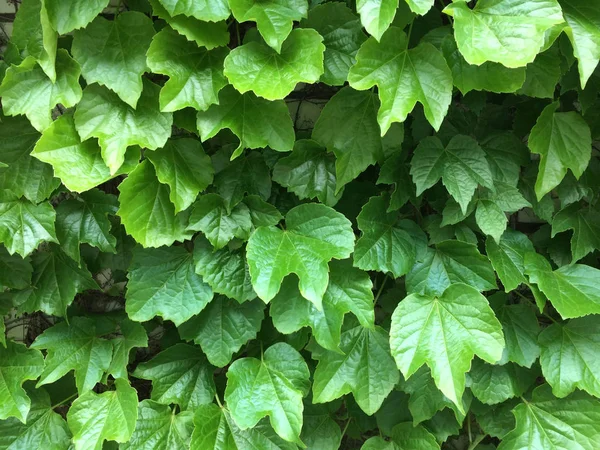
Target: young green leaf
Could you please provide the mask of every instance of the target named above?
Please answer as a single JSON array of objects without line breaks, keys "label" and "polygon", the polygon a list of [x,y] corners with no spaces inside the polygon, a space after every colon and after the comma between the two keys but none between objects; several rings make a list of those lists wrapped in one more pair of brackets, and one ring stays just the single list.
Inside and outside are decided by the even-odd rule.
[{"label": "young green leaf", "polygon": [[394,19],[399,4],[399,0],[358,0],[356,3],[356,7],[357,11],[360,15],[361,21],[368,33],[375,37],[376,41],[381,41],[383,35]]},{"label": "young green leaf", "polygon": [[577,204],[572,204],[558,212],[552,219],[552,237],[559,233],[569,230],[573,230],[571,241],[572,262],[575,263],[596,249],[600,249],[600,213],[593,209],[587,207],[583,208]]},{"label": "young green leaf", "polygon": [[172,16],[182,15],[196,18],[200,20],[214,22],[224,20],[228,18],[230,14],[229,7],[226,0],[196,0],[191,2],[187,0],[159,0],[162,5],[168,12]]},{"label": "young green leaf", "polygon": [[506,229],[507,223],[506,213],[511,214],[523,208],[532,206],[522,195],[517,188],[508,184],[498,181],[494,182],[495,191],[483,190],[480,192],[475,215],[476,221],[482,232],[493,237],[496,242],[500,241],[501,237]]},{"label": "young green leaf", "polygon": [[109,5],[110,0],[44,0],[45,5],[49,21],[53,29],[62,35],[69,33],[74,30],[86,27],[97,16]]},{"label": "young green leaf", "polygon": [[429,432],[425,427],[421,426],[414,427],[411,423],[405,422],[395,426],[392,432],[391,441],[386,441],[380,437],[373,437],[367,440],[360,450],[408,450],[412,449],[427,450],[438,450],[439,446],[434,435]]},{"label": "young green leaf", "polygon": [[148,346],[148,337],[144,327],[140,324],[126,319],[122,319],[119,324],[119,330],[121,335],[110,340],[113,346],[113,353],[111,362],[107,372],[115,378],[122,378],[126,379],[128,375],[127,367],[129,363],[130,350],[137,347],[143,348]]}]

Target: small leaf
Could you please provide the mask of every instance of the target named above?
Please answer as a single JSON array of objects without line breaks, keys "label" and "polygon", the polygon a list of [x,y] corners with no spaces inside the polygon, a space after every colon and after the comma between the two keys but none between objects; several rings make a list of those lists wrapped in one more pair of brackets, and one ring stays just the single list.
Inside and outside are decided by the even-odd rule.
[{"label": "small leaf", "polygon": [[435,436],[430,433],[425,427],[421,426],[414,427],[411,423],[405,422],[395,426],[392,432],[391,441],[386,441],[380,437],[373,437],[367,440],[360,450],[408,450],[412,449],[427,450],[438,450],[440,447],[436,440]]},{"label": "small leaf", "polygon": [[495,365],[487,364],[478,359],[475,359],[469,372],[470,384],[470,388],[477,399],[486,404],[492,405],[504,402],[510,398],[521,397],[534,383],[538,375],[535,370],[529,370],[510,363],[503,365]]},{"label": "small leaf", "polygon": [[527,95],[532,97],[553,99],[557,84],[561,77],[561,56],[558,45],[553,45],[550,49],[538,54],[533,62],[527,65],[526,72],[526,79],[522,87],[519,89],[518,94],[523,95]]},{"label": "small leaf", "polygon": [[74,30],[86,27],[91,22],[109,5],[109,0],[45,0],[44,2],[50,23],[53,29],[62,35],[69,33]]},{"label": "small leaf", "polygon": [[571,240],[571,250],[573,257],[572,262],[576,262],[595,250],[600,248],[600,213],[593,209],[587,208],[583,208],[577,204],[572,204],[563,209],[556,214],[552,220],[552,237],[559,233],[569,230],[573,230],[573,234]]},{"label": "small leaf", "polygon": [[200,20],[214,22],[227,19],[230,15],[230,11],[226,0],[195,0],[191,2],[187,0],[159,0],[162,5],[168,12],[172,16],[182,15],[190,17],[194,17]]},{"label": "small leaf", "polygon": [[356,7],[357,11],[360,15],[361,21],[368,33],[375,37],[376,41],[381,41],[383,35],[393,21],[399,4],[399,0],[358,0],[356,3]]},{"label": "small leaf", "polygon": [[127,367],[129,362],[130,351],[134,348],[138,347],[142,348],[148,346],[148,337],[144,328],[141,324],[124,319],[119,322],[119,330],[121,335],[110,340],[113,346],[113,353],[111,362],[107,372],[115,378],[128,378],[128,373]]},{"label": "small leaf", "polygon": [[513,304],[502,306],[496,313],[498,318],[502,325],[506,344],[503,356],[499,364],[503,364],[507,361],[512,361],[524,367],[530,368],[537,359],[540,354],[540,348],[538,344],[538,335],[540,331],[539,323],[534,311],[530,305],[526,304]]},{"label": "small leaf", "polygon": [[10,255],[4,246],[0,246],[0,286],[16,289],[24,289],[31,284],[31,281],[33,269],[29,258],[23,258],[15,254]]}]

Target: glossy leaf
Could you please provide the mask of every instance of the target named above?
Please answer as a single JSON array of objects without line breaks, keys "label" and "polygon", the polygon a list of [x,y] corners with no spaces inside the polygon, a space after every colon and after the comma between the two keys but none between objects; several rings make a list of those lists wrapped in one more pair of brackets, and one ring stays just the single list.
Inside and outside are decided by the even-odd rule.
[{"label": "glossy leaf", "polygon": [[368,33],[375,37],[376,41],[381,41],[382,36],[392,22],[394,18],[399,4],[399,0],[358,0],[356,3],[356,7],[357,11],[360,15],[361,21]]},{"label": "glossy leaf", "polygon": [[191,2],[187,0],[159,0],[163,7],[167,10],[170,15],[174,16],[181,15],[193,17],[201,20],[214,22],[227,19],[230,14],[229,8],[226,0],[199,0]]},{"label": "glossy leaf", "polygon": [[46,8],[49,21],[53,29],[62,35],[66,34],[74,30],[86,27],[99,14],[108,6],[110,0],[94,0],[90,1],[80,0],[45,0],[44,3]]}]

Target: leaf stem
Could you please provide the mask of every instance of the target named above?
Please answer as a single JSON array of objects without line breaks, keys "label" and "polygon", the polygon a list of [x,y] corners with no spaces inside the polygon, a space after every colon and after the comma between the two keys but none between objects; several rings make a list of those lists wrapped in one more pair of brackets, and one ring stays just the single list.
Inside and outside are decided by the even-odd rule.
[{"label": "leaf stem", "polygon": [[236,32],[237,42],[237,46],[241,46],[242,45],[240,35],[239,24],[240,23],[236,21]]},{"label": "leaf stem", "polygon": [[414,19],[413,19],[410,24],[409,29],[407,35],[407,50],[409,46],[410,39],[412,32],[414,21]]},{"label": "leaf stem", "polygon": [[68,397],[64,399],[58,403],[52,406],[51,409],[54,409],[68,402],[74,398],[77,397],[78,393],[76,391],[75,393]]},{"label": "leaf stem", "polygon": [[468,450],[474,450],[481,442],[486,436],[487,435],[477,435],[472,443],[469,445]]},{"label": "leaf stem", "polygon": [[380,286],[374,299],[374,305],[376,304],[379,298],[382,293],[384,287],[387,281],[390,278],[388,273],[386,275]]},{"label": "leaf stem", "polygon": [[215,398],[217,403],[220,408],[223,408],[223,406],[221,402],[218,394],[216,392],[215,394]]},{"label": "leaf stem", "polygon": [[351,422],[352,418],[349,418],[346,423],[343,430],[342,431],[340,438],[340,444],[343,437],[344,437],[347,430],[350,422]]}]

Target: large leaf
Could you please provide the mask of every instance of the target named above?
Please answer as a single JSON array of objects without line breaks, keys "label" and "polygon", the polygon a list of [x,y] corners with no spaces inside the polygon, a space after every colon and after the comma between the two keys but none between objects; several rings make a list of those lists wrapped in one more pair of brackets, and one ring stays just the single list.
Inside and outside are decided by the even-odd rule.
[{"label": "large leaf", "polygon": [[357,11],[360,15],[361,21],[367,32],[373,36],[379,41],[394,19],[399,4],[399,0],[358,0],[356,3],[356,7]]},{"label": "large leaf", "polygon": [[[490,363],[499,361],[505,344],[501,325],[495,316],[486,299],[474,287],[460,283],[451,285],[441,296],[428,296],[413,294],[401,301],[393,314],[390,335],[391,350],[398,367],[407,379],[425,363],[431,368],[432,375],[438,388],[463,412],[462,396],[465,388],[465,374],[471,366],[471,361],[475,355]],[[446,336],[452,336],[452,340],[447,340]]]},{"label": "large leaf", "polygon": [[162,5],[168,12],[172,16],[182,15],[187,16],[194,17],[200,20],[214,22],[227,19],[230,15],[230,11],[226,0],[196,0],[192,1],[186,0],[159,0]]},{"label": "large leaf", "polygon": [[[252,428],[264,417],[268,415],[272,426],[279,436],[288,441],[302,444],[299,437],[302,426],[302,417],[303,407],[302,398],[309,388],[309,370],[302,356],[288,344],[281,342],[268,348],[261,356],[260,360],[253,358],[244,358],[236,360],[229,368],[227,374],[227,386],[225,392],[225,399],[233,418],[238,426],[242,429]],[[256,395],[257,391],[261,393],[260,397]]]},{"label": "large leaf", "polygon": [[373,37],[364,43],[356,56],[357,62],[350,70],[348,79],[351,86],[360,90],[365,90],[377,85],[381,102],[381,106],[378,113],[378,119],[383,135],[387,132],[393,122],[404,122],[418,101],[422,104],[427,119],[435,129],[439,129],[450,104],[452,91],[452,74],[441,52],[430,43],[421,43],[417,47],[409,49],[407,35],[400,29],[392,26],[381,38],[380,43]]},{"label": "large leaf", "polygon": [[74,30],[85,27],[99,14],[108,6],[110,0],[45,0],[44,2],[49,20],[52,28],[62,35],[66,34]]},{"label": "large leaf", "polygon": [[268,302],[276,295],[285,276],[294,273],[299,276],[299,290],[305,298],[314,303],[317,308],[321,309],[322,298],[328,283],[328,262],[332,259],[344,259],[350,256],[354,247],[354,234],[351,228],[351,223],[343,215],[324,205],[318,204],[304,204],[291,209],[286,216],[286,229],[272,227],[260,227],[251,235],[247,248],[247,256],[253,286],[257,294],[263,301]]},{"label": "large leaf", "polygon": [[571,241],[572,262],[576,262],[595,250],[600,248],[600,213],[592,209],[586,207],[582,208],[579,204],[572,204],[561,210],[553,217],[552,224],[552,237],[559,233],[569,230],[573,230]]}]

